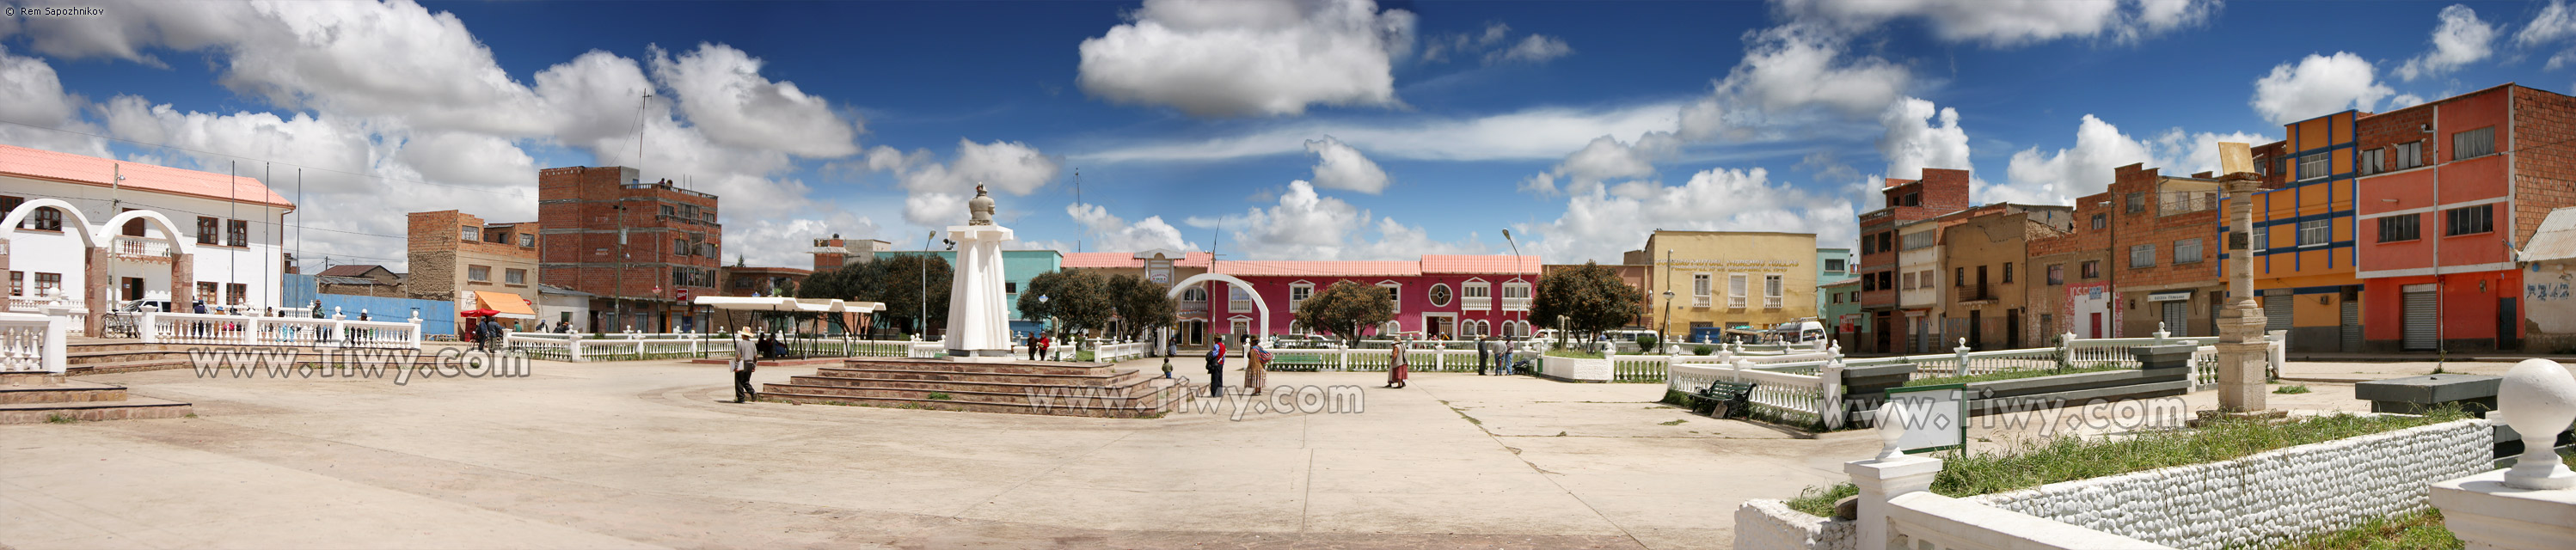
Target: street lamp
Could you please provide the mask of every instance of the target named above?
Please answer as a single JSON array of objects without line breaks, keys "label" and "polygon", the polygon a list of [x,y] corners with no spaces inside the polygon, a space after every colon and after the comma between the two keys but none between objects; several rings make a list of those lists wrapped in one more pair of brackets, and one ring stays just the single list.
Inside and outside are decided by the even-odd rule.
[{"label": "street lamp", "polygon": [[1665,303],[1664,321],[1658,324],[1658,344],[1661,345],[1665,343],[1669,337],[1668,331],[1670,322],[1669,315],[1675,293],[1668,289],[1662,292],[1662,297]]},{"label": "street lamp", "polygon": [[[1518,269],[1521,265],[1518,263],[1520,254],[1517,249],[1517,245],[1508,228],[1501,229],[1501,233],[1505,238],[1508,244],[1512,247],[1514,255],[1514,269],[1516,278],[1519,274]],[[1524,311],[1524,322],[1526,319],[1526,311]],[[1510,337],[1506,335],[1507,342]]]}]

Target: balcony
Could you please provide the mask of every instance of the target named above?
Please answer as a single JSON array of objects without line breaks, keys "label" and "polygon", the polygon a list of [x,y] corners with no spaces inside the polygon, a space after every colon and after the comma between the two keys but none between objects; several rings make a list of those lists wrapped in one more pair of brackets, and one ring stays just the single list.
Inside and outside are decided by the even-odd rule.
[{"label": "balcony", "polygon": [[1530,298],[1503,298],[1501,302],[1503,311],[1527,311],[1530,307]]},{"label": "balcony", "polygon": [[166,240],[127,236],[119,236],[112,241],[112,251],[114,256],[127,259],[153,259],[166,260],[170,258],[172,253],[170,244]]},{"label": "balcony", "polygon": [[1461,309],[1468,311],[1483,311],[1490,310],[1492,306],[1492,298],[1484,296],[1476,296],[1472,297],[1461,297]]},{"label": "balcony", "polygon": [[1970,302],[1995,300],[1994,289],[1982,283],[1972,283],[1961,286],[1956,289],[1958,301],[1963,303]]}]

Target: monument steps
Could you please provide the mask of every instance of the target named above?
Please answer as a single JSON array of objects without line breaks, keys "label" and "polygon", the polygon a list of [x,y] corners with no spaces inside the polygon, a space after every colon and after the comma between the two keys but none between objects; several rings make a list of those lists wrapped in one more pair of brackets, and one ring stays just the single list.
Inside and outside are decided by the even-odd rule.
[{"label": "monument steps", "polygon": [[0,424],[28,424],[69,420],[84,421],[183,417],[193,413],[191,404],[128,395],[125,387],[108,384],[65,379],[49,375],[9,376],[10,385],[0,385]]},{"label": "monument steps", "polygon": [[788,382],[765,384],[762,398],[772,401],[1027,414],[1123,417],[1157,416],[1178,388],[1159,384],[1155,378],[1135,369],[1119,369],[1103,364],[1055,362],[989,362],[871,358],[846,360],[843,367],[819,367],[812,376],[792,376]]},{"label": "monument steps", "polygon": [[862,358],[844,360],[844,368],[930,372],[1010,374],[1071,375],[1099,375],[1108,367],[1103,364],[1047,361],[975,362],[928,359]]},{"label": "monument steps", "polygon": [[844,378],[898,381],[927,382],[1005,383],[1012,384],[1061,385],[1101,385],[1122,384],[1135,378],[1144,377],[1141,372],[1131,370],[1121,371],[1105,376],[1086,375],[931,372],[885,369],[818,368],[815,377]]},{"label": "monument steps", "polygon": [[942,392],[960,395],[996,395],[1025,396],[1033,393],[1052,396],[1090,396],[1103,398],[1130,399],[1151,393],[1156,387],[1151,381],[1142,379],[1119,385],[1097,386],[1080,386],[982,382],[898,380],[826,377],[793,377],[790,382],[777,385],[799,387],[818,391],[825,390],[881,391],[905,393],[921,393]]},{"label": "monument steps", "polygon": [[1157,400],[1150,405],[1121,406],[1102,406],[1096,402],[1087,403],[1070,401],[1054,403],[1041,407],[1022,404],[990,403],[949,400],[839,396],[791,393],[765,393],[760,397],[763,401],[921,409],[989,413],[1118,418],[1148,418],[1160,416],[1164,411]]}]

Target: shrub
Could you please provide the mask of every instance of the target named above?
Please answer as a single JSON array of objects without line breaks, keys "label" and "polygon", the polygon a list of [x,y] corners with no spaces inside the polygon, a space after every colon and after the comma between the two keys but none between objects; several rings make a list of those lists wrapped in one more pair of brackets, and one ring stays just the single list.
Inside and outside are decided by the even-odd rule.
[{"label": "shrub", "polygon": [[1639,346],[1641,350],[1650,350],[1656,347],[1658,340],[1657,336],[1652,334],[1638,334],[1635,339],[1635,343]]},{"label": "shrub", "polygon": [[1696,355],[1705,356],[1713,354],[1715,350],[1713,346],[1702,344],[1694,347],[1693,351]]}]

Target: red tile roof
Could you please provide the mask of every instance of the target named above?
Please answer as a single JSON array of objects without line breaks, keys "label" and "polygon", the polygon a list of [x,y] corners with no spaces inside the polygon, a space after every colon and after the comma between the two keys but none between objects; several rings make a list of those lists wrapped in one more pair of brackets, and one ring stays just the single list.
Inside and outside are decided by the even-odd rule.
[{"label": "red tile roof", "polygon": [[230,201],[237,197],[240,202],[290,208],[295,206],[254,178],[228,175],[13,146],[0,145],[0,174],[109,187],[118,173],[125,177],[119,187]]},{"label": "red tile roof", "polygon": [[1481,274],[1540,273],[1540,258],[1535,256],[1486,255],[1424,255],[1421,261],[1421,273]]},{"label": "red tile roof", "polygon": [[1421,263],[1414,261],[1296,261],[1292,260],[1276,261],[1242,261],[1229,260],[1217,262],[1214,272],[1239,276],[1307,276],[1326,277],[1391,276],[1416,276],[1422,274]]},{"label": "red tile roof", "polygon": [[[1061,268],[1144,268],[1144,260],[1135,258],[1136,252],[1081,252],[1077,253],[1063,253]],[[1213,257],[1209,252],[1185,252],[1184,257],[1173,262],[1175,267],[1196,268],[1205,268]]]}]

